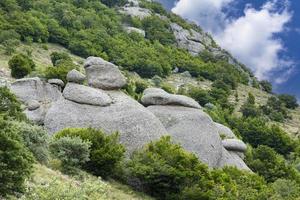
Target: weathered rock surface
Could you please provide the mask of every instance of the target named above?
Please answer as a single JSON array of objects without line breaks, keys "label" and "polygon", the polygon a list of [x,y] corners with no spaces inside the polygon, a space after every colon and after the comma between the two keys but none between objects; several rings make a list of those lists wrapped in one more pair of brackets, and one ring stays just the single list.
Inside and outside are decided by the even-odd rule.
[{"label": "weathered rock surface", "polygon": [[221,140],[217,132],[217,128],[215,127],[214,123],[208,115],[202,111],[198,109],[182,107],[178,106],[161,106],[158,105],[146,107],[157,117],[158,117],[174,140],[182,145],[185,149],[194,153],[199,157],[199,159],[206,163],[212,167],[217,167],[222,155],[222,148],[223,148]]},{"label": "weathered rock surface", "polygon": [[71,70],[69,73],[68,71],[67,77],[67,81],[70,82],[82,84],[84,81],[86,77],[85,76],[85,75],[75,69]]},{"label": "weathered rock surface", "polygon": [[40,107],[40,103],[38,101],[34,100],[29,100],[27,103],[27,108],[30,112],[31,111],[38,109]]},{"label": "weathered rock surface", "polygon": [[237,138],[230,128],[227,127],[221,124],[217,123],[215,123],[216,126],[218,130],[218,132],[221,137],[221,138],[228,139],[235,139]]},{"label": "weathered rock surface", "polygon": [[130,97],[120,91],[107,91],[108,95],[112,98],[114,103],[109,106],[104,107],[87,105],[85,104],[79,104],[62,98],[58,101],[54,103],[47,113],[45,121],[45,127],[50,133],[54,133],[66,127],[92,127],[101,129],[108,133],[119,131],[120,135],[120,140],[126,147],[129,154],[138,148],[151,141],[158,139],[167,132],[163,125],[161,123],[152,113]]},{"label": "weathered rock surface", "polygon": [[123,7],[118,11],[126,15],[128,15],[132,17],[138,17],[139,19],[143,19],[147,17],[151,16],[151,11],[147,9],[138,7],[139,6],[125,6]]},{"label": "weathered rock surface", "polygon": [[67,99],[78,103],[91,105],[100,106],[107,106],[111,104],[112,103],[112,99],[103,91],[99,89],[97,89],[74,83],[68,83],[65,88],[63,92],[63,96]]},{"label": "weathered rock surface", "polygon": [[141,34],[144,38],[146,35],[145,31],[141,29],[133,27],[125,26],[124,25],[124,30],[128,33],[132,33],[133,32]]},{"label": "weathered rock surface", "polygon": [[[23,78],[25,79],[20,79],[11,84],[11,91],[17,96],[20,101],[26,105],[28,105],[28,109],[25,110],[25,113],[29,119],[38,124],[43,124],[45,115],[48,109],[51,105],[51,103],[57,101],[61,97],[61,93],[57,87],[50,84],[42,81],[38,78]],[[38,108],[34,109],[38,105],[29,105],[33,102],[37,102],[41,105]]]},{"label": "weathered rock surface", "polygon": [[117,66],[98,57],[88,57],[84,65],[86,72],[88,83],[90,86],[101,89],[108,90],[119,89],[125,85],[126,84],[126,80],[124,76],[122,75]]},{"label": "weathered rock surface", "polygon": [[161,89],[157,88],[149,88],[144,91],[144,94],[141,100],[142,104],[146,106],[153,105],[178,105],[186,107],[197,108],[201,108],[201,107],[196,101],[191,98],[187,97],[188,96],[170,94]]},{"label": "weathered rock surface", "polygon": [[195,31],[192,32],[192,33],[188,30],[184,29],[180,26],[178,24],[172,23],[171,22],[171,27],[172,29],[177,42],[177,45],[181,48],[188,50],[192,55],[196,55],[205,50],[205,45],[201,43],[202,39],[200,37],[201,35]]},{"label": "weathered rock surface", "polygon": [[50,84],[56,85],[62,87],[64,87],[64,82],[60,79],[49,79],[48,82]]},{"label": "weathered rock surface", "polygon": [[237,153],[230,151],[228,151],[224,148],[223,147],[221,159],[219,160],[218,167],[235,166],[239,169],[244,170],[251,171],[247,165],[245,163],[241,157]]},{"label": "weathered rock surface", "polygon": [[237,139],[226,139],[222,141],[222,143],[225,149],[229,151],[246,152],[247,148],[246,144],[242,141]]}]

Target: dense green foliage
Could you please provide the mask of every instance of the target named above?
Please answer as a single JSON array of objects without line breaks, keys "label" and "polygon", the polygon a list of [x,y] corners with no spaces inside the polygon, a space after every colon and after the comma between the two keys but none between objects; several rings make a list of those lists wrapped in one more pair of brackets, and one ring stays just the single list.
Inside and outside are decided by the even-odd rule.
[{"label": "dense green foliage", "polygon": [[74,169],[79,168],[88,161],[89,161],[91,142],[87,141],[83,141],[80,137],[72,137],[66,136],[68,137],[63,137],[56,139],[53,140],[50,144],[50,150],[54,157],[60,160],[62,164],[63,171],[70,173],[71,170],[71,173]]},{"label": "dense green foliage", "polygon": [[[171,13],[167,13],[159,3],[145,1],[141,2],[141,6],[165,16],[165,20],[159,17],[154,15],[141,20],[120,14],[113,8],[108,8],[114,6],[119,6],[124,4],[124,0],[116,1],[105,0],[100,2],[95,0],[85,1],[58,1],[54,0],[40,1],[30,0],[25,2],[19,1],[6,0],[0,4],[0,17],[1,21],[0,30],[0,42],[7,38],[16,41],[21,41],[29,43],[34,42],[51,42],[60,44],[69,49],[74,53],[80,56],[86,57],[91,56],[100,56],[128,70],[137,72],[144,77],[151,77],[155,75],[164,76],[170,74],[171,70],[177,67],[181,71],[190,71],[193,76],[202,76],[211,80],[215,80],[225,76],[227,80],[233,80],[238,82],[247,84],[249,79],[247,73],[240,71],[223,59],[203,60],[200,55],[195,57],[190,55],[187,51],[179,49],[175,46],[174,36],[170,29],[170,22],[177,23],[187,29],[194,29],[200,31],[202,30],[193,24],[188,23],[178,16]],[[145,29],[146,33],[146,39],[135,33],[127,34],[123,29],[124,22],[132,26]],[[51,69],[47,73],[47,77],[54,77],[64,72],[60,67]]]},{"label": "dense green foliage", "polygon": [[16,54],[18,55],[14,55],[9,61],[9,63],[8,63],[11,70],[11,76],[15,78],[22,78],[27,75],[31,73],[35,68],[35,65],[32,59],[27,56],[23,54]]},{"label": "dense green foliage", "polygon": [[122,145],[118,143],[118,133],[114,133],[110,135],[107,135],[101,131],[90,128],[86,129],[82,128],[67,128],[57,133],[55,136],[57,139],[68,136],[71,137],[80,137],[82,140],[91,142],[90,155],[90,160],[86,162],[83,166],[83,168],[94,174],[99,176],[106,177],[112,175],[115,169],[123,157],[124,155],[125,149]]},{"label": "dense green foliage", "polygon": [[247,157],[247,163],[250,168],[255,172],[264,177],[266,181],[270,182],[274,182],[278,179],[283,178],[293,180],[299,183],[300,181],[300,177],[299,172],[296,171],[292,166],[287,164],[285,160],[282,156],[278,154],[271,148],[270,147],[261,145],[262,146],[259,146],[250,153]]},{"label": "dense green foliage", "polygon": [[0,196],[5,196],[9,194],[13,194],[15,192],[20,192],[24,191],[24,182],[26,178],[28,178],[32,171],[32,165],[34,161],[32,155],[22,142],[22,140],[20,136],[14,132],[14,129],[7,122],[0,118],[0,177],[1,181],[0,182]]}]

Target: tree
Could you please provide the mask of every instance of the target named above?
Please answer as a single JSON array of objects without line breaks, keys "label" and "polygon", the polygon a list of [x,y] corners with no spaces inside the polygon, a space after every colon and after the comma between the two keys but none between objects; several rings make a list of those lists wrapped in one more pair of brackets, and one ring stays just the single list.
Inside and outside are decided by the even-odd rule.
[{"label": "tree", "polygon": [[286,108],[293,109],[297,108],[300,105],[298,105],[296,97],[292,95],[284,94],[282,94],[278,96],[279,100],[284,104]]},{"label": "tree", "polygon": [[271,93],[272,91],[272,85],[269,81],[263,80],[264,81],[260,81],[260,86],[261,84],[262,89],[268,93]]},{"label": "tree", "polygon": [[35,69],[35,65],[32,59],[27,56],[23,54],[17,54],[10,59],[8,63],[11,70],[11,73],[12,77],[17,78],[22,78],[30,73]]},{"label": "tree", "polygon": [[1,179],[0,184],[0,192],[1,196],[5,196],[10,194],[14,194],[16,192],[24,192],[24,182],[29,176],[31,174],[34,160],[32,155],[24,145],[21,139],[7,123],[0,118],[0,175]]}]

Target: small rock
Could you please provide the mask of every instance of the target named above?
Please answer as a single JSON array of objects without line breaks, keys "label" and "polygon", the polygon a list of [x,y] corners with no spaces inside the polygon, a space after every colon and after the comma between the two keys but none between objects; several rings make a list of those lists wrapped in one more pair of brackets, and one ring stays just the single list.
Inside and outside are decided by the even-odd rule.
[{"label": "small rock", "polygon": [[38,101],[34,100],[29,100],[27,103],[27,107],[29,111],[32,111],[38,109],[40,107],[40,103]]},{"label": "small rock", "polygon": [[50,79],[49,78],[48,83],[62,87],[64,87],[64,82],[60,79]]},{"label": "small rock", "polygon": [[191,78],[193,76],[189,73],[191,72],[186,71],[180,74],[184,77]]},{"label": "small rock", "polygon": [[149,88],[144,91],[144,94],[141,100],[141,101],[145,106],[154,105],[177,105],[186,107],[197,108],[201,108],[201,107],[196,101],[189,97],[181,95],[178,95],[170,94],[161,89],[157,88]]},{"label": "small rock", "polygon": [[112,99],[103,91],[99,89],[91,88],[83,85],[72,83],[68,83],[65,88],[63,92],[63,96],[67,99],[71,101],[73,101],[77,103],[84,104],[99,106],[107,106],[111,104],[112,103]]},{"label": "small rock", "polygon": [[242,152],[246,152],[247,148],[246,144],[242,141],[237,139],[226,139],[222,141],[222,143],[225,149],[229,151],[235,151]]},{"label": "small rock", "polygon": [[118,68],[118,67],[111,63],[106,61],[99,57],[89,57],[85,62],[84,67],[85,67],[88,83],[90,86],[106,90],[110,90],[119,89],[123,87],[126,83],[126,80]]},{"label": "small rock", "polygon": [[82,84],[84,81],[86,77],[85,76],[85,75],[75,69],[71,70],[69,73],[68,71],[67,77],[67,81],[70,82]]},{"label": "small rock", "polygon": [[132,33],[133,32],[138,33],[144,37],[146,36],[146,34],[144,30],[133,27],[129,27],[125,26],[124,28],[127,33]]}]

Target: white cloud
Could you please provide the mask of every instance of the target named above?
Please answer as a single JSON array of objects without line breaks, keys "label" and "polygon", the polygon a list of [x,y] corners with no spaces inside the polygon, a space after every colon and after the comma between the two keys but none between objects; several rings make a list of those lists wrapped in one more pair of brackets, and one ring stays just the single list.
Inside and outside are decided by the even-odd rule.
[{"label": "white cloud", "polygon": [[172,10],[173,12],[180,15],[185,18],[189,19],[199,24],[208,31],[217,32],[221,31],[224,26],[226,21],[226,17],[225,13],[222,12],[222,9],[229,5],[233,0],[179,0],[176,4],[174,8]]},{"label": "white cloud", "polygon": [[233,0],[180,0],[173,9],[172,11],[186,18],[188,18],[198,22],[204,29],[212,33],[217,41],[221,46],[229,51],[242,62],[252,69],[257,77],[261,79],[271,79],[274,71],[286,71],[286,73],[282,73],[283,76],[274,78],[277,83],[283,82],[291,72],[292,62],[283,59],[278,55],[286,50],[281,40],[275,37],[276,34],[286,31],[285,26],[290,20],[293,14],[288,9],[288,1],[268,1],[258,10],[247,4],[244,10],[244,15],[235,19],[230,19],[223,10],[225,7],[234,2]]}]

